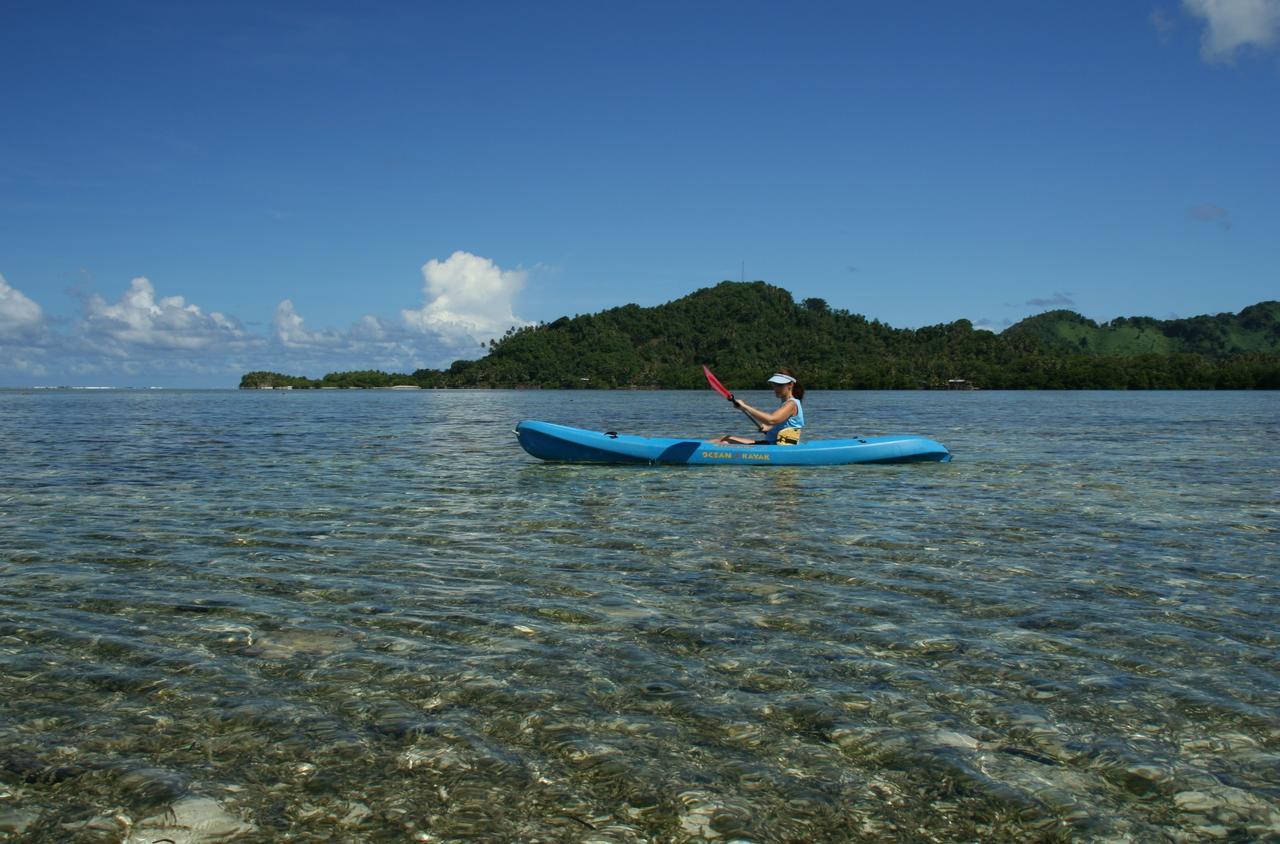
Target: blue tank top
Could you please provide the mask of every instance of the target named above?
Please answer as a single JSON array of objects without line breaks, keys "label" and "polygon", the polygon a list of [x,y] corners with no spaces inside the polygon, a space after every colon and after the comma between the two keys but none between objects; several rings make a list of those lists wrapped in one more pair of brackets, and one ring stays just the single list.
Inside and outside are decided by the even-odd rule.
[{"label": "blue tank top", "polygon": [[804,425],[804,418],[803,409],[800,400],[793,397],[789,400],[795,404],[795,413],[787,419],[770,429],[767,435],[767,442],[776,442],[778,437],[778,432],[785,428],[803,429]]}]

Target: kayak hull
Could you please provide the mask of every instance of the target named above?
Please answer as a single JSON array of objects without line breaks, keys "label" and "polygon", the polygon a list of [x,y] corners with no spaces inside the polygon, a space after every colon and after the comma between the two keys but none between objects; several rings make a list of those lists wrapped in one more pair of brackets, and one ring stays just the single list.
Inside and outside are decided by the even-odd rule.
[{"label": "kayak hull", "polygon": [[767,445],[735,446],[694,439],[661,438],[592,431],[536,420],[523,420],[516,426],[515,433],[524,451],[542,460],[564,462],[654,464],[672,465],[801,466],[927,462],[948,462],[952,456],[944,445],[923,437],[900,435],[837,440],[818,440],[792,445]]}]

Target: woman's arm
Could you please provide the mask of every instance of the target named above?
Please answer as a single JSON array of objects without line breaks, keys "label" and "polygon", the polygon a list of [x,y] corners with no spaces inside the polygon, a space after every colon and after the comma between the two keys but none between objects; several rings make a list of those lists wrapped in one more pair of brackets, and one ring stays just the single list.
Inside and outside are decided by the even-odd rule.
[{"label": "woman's arm", "polygon": [[756,421],[761,424],[763,431],[784,421],[794,415],[794,410],[792,406],[793,399],[788,398],[774,412],[766,412],[755,408],[741,400],[736,400],[735,405],[743,409]]}]

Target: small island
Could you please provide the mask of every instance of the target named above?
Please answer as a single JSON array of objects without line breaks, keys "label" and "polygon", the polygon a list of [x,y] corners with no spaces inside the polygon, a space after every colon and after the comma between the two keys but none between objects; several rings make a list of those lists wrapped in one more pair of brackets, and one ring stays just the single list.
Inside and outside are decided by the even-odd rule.
[{"label": "small island", "polygon": [[760,373],[785,365],[802,374],[806,387],[821,389],[1280,389],[1280,301],[1265,301],[1231,313],[1166,320],[1126,316],[1101,324],[1069,310],[1054,310],[1028,318],[998,333],[974,327],[968,320],[913,329],[899,329],[811,298],[796,302],[789,291],[763,282],[725,282],[653,308],[630,305],[514,329],[491,343],[484,358],[457,361],[445,370],[421,369],[407,375],[371,370],[329,373],[318,379],[266,371],[249,372],[241,378],[240,389],[405,389],[422,388],[703,389],[700,364],[710,364],[731,390],[758,386]]}]

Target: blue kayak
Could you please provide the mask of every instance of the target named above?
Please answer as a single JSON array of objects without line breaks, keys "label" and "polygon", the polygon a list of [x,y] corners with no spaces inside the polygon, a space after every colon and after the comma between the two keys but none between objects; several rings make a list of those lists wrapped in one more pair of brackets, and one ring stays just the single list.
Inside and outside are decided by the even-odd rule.
[{"label": "blue kayak", "polygon": [[795,445],[726,445],[704,440],[651,437],[592,431],[535,420],[523,420],[514,430],[521,446],[530,454],[543,460],[570,462],[751,466],[804,465],[808,466],[874,463],[946,462],[952,458],[948,449],[939,443],[919,436],[899,435],[849,439],[804,441]]}]

